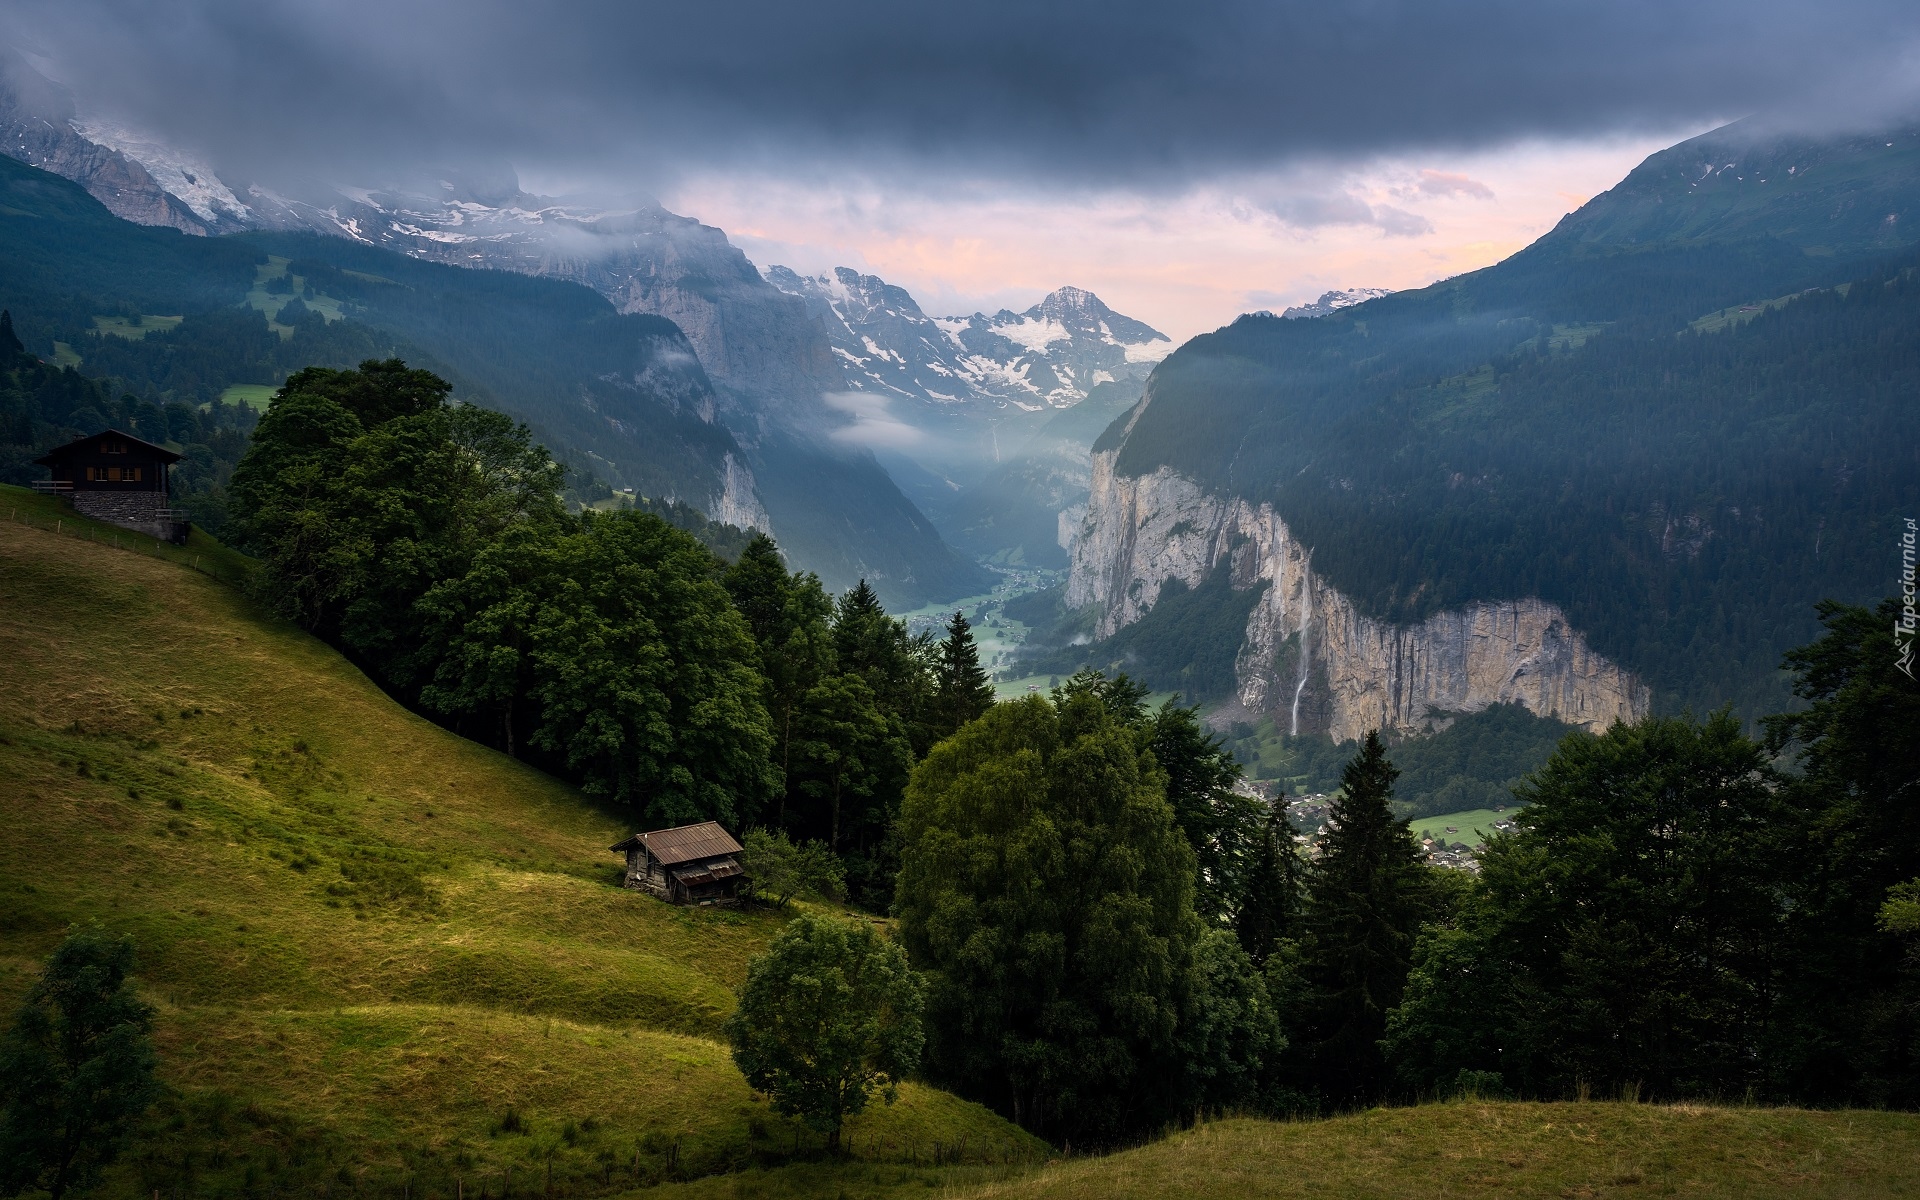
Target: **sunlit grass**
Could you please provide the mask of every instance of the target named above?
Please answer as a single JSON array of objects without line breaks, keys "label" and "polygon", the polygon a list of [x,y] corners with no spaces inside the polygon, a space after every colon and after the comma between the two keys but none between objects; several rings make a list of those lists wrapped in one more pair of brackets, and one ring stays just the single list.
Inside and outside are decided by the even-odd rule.
[{"label": "sunlit grass", "polygon": [[[301,1191],[347,1175],[375,1191],[390,1182],[418,1197],[516,1167],[595,1191],[817,1153],[818,1146],[752,1096],[717,1037],[747,963],[786,918],[780,913],[680,909],[621,888],[611,844],[632,831],[632,815],[598,806],[547,776],[405,712],[338,654],[213,579],[146,551],[116,548],[52,499],[9,488],[0,523],[0,774],[9,834],[0,841],[0,1001],[10,1005],[71,922],[95,920],[137,938],[142,992],[156,1005],[164,1076],[174,1092],[115,1179],[117,1193],[221,1194],[253,1181]],[[1027,1159],[1041,1147],[989,1112],[932,1089],[916,1087],[859,1119],[851,1133],[864,1158],[904,1157],[922,1142]]]},{"label": "sunlit grass", "polygon": [[1920,1193],[1920,1117],[1897,1113],[1609,1103],[1558,1104],[1464,1102],[1385,1109],[1316,1122],[1220,1121],[1114,1156],[1061,1163],[1029,1175],[957,1192],[970,1200],[1147,1200],[1176,1196],[1265,1197],[1580,1197],[1683,1195],[1691,1197],[1898,1197]]}]

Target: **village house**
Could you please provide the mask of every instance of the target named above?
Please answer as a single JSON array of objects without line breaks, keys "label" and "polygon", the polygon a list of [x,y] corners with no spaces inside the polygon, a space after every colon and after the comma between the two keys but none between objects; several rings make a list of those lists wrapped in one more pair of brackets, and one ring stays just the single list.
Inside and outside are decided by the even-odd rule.
[{"label": "village house", "polygon": [[80,515],[181,545],[187,540],[190,526],[183,513],[171,508],[169,467],[180,460],[181,455],[118,430],[110,430],[64,445],[33,461],[48,468],[51,478],[36,485],[36,489],[66,498]]},{"label": "village house", "polygon": [[648,891],[675,904],[708,905],[735,903],[748,877],[737,858],[743,847],[716,822],[709,821],[686,826],[637,834],[609,848],[626,856],[625,887]]}]

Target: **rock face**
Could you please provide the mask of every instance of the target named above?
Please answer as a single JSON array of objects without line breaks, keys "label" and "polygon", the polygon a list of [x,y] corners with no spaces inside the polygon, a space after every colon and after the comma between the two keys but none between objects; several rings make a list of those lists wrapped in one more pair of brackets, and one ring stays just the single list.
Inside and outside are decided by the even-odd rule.
[{"label": "rock face", "polygon": [[1236,590],[1266,585],[1248,620],[1236,664],[1238,702],[1251,714],[1272,715],[1278,728],[1297,733],[1326,733],[1337,741],[1354,740],[1374,728],[1420,733],[1452,714],[1478,711],[1496,703],[1517,703],[1538,714],[1597,731],[1647,712],[1650,692],[1632,674],[1594,652],[1557,606],[1535,598],[1473,604],[1405,627],[1368,618],[1311,570],[1311,554],[1269,505],[1216,497],[1166,467],[1136,479],[1114,474],[1115,450],[1094,454],[1091,496],[1086,516],[1072,536],[1072,564],[1066,599],[1069,607],[1099,606],[1097,636],[1106,637],[1150,610],[1167,580],[1177,578],[1195,588],[1216,569],[1229,569]]},{"label": "rock face", "polygon": [[184,202],[167,191],[141,163],[112,148],[92,141],[74,129],[75,107],[65,91],[42,77],[16,55],[0,48],[0,147],[8,156],[76,182],[117,216],[140,224],[169,226],[190,234],[205,235],[213,228]]}]

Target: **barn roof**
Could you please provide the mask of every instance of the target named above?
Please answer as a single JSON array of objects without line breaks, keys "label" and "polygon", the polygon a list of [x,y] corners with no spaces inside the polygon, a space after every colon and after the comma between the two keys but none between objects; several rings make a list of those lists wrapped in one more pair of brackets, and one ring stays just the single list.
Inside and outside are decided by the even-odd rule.
[{"label": "barn roof", "polygon": [[709,821],[696,824],[638,834],[609,848],[614,851],[623,852],[636,848],[644,848],[665,867],[707,858],[742,853],[742,846],[716,822]]},{"label": "barn roof", "polygon": [[36,464],[52,467],[73,456],[94,448],[100,442],[107,440],[121,441],[165,463],[171,464],[180,460],[182,456],[163,447],[116,429],[109,429],[98,434],[84,437],[52,450],[42,457],[33,460]]}]

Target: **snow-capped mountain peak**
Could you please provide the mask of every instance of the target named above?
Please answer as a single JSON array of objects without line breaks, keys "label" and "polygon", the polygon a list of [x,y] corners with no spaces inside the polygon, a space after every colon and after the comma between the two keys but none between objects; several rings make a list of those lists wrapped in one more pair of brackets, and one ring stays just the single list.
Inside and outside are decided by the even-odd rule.
[{"label": "snow-capped mountain peak", "polygon": [[97,118],[77,117],[71,123],[74,130],[85,139],[116,152],[144,167],[155,183],[183,203],[213,231],[246,228],[256,223],[254,213],[219,177],[212,166],[194,155],[169,146],[149,136],[113,122]]},{"label": "snow-capped mountain peak", "polygon": [[1076,405],[1101,383],[1138,381],[1174,347],[1167,337],[1143,323],[1110,310],[1094,293],[1076,287],[1059,288],[1025,311],[929,318],[905,289],[845,267],[815,276],[804,276],[783,266],[772,266],[765,275],[774,286],[805,299],[814,315],[822,321],[855,389],[893,394],[945,410],[978,409],[989,412],[1010,406],[1032,412]]},{"label": "snow-capped mountain peak", "polygon": [[1316,300],[1308,304],[1289,307],[1279,314],[1281,318],[1292,319],[1315,318],[1377,298],[1392,294],[1392,289],[1358,288],[1354,289],[1326,291]]}]

